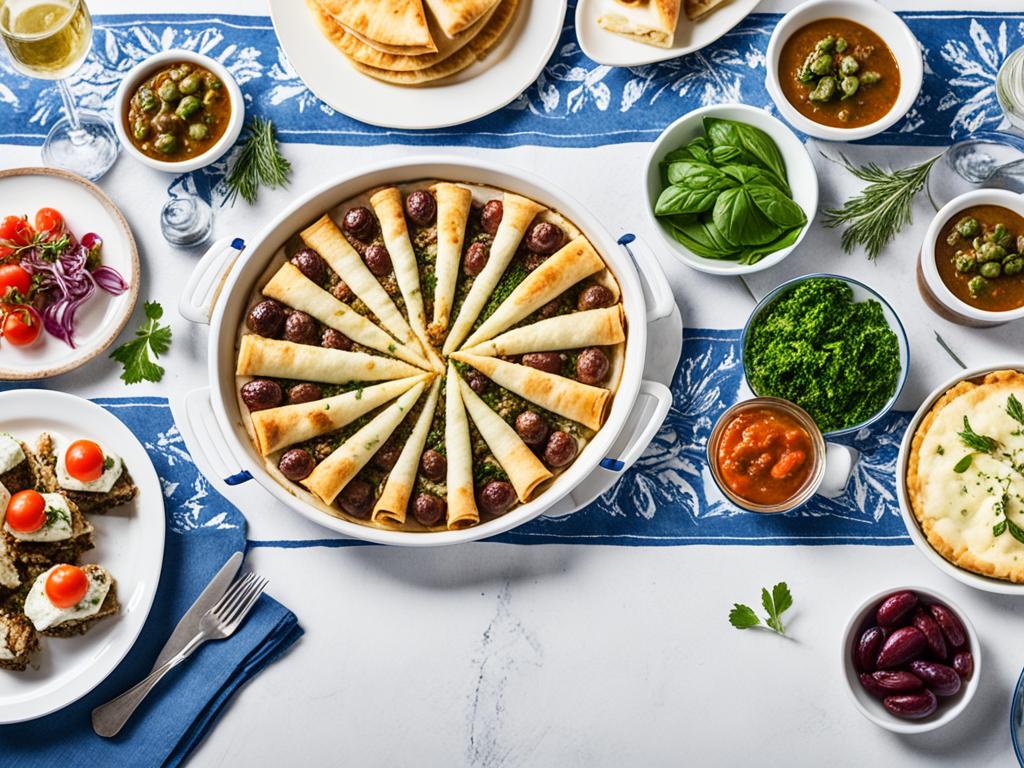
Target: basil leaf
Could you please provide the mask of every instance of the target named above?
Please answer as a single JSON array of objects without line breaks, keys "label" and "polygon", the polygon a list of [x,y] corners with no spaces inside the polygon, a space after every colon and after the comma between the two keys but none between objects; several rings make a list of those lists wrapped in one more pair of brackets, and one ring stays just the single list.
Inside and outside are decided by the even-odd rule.
[{"label": "basil leaf", "polygon": [[765,183],[773,185],[788,195],[789,191],[787,186],[772,173],[758,166],[754,165],[726,164],[718,168],[722,173],[742,183]]},{"label": "basil leaf", "polygon": [[661,165],[666,167],[670,164],[676,162],[695,159],[686,146],[671,150],[661,161]]},{"label": "basil leaf", "polygon": [[970,467],[973,461],[973,454],[967,454],[960,460],[956,464],[953,469],[955,473],[963,473]]},{"label": "basil leaf", "polygon": [[695,254],[704,258],[721,260],[726,259],[732,260],[736,258],[738,249],[726,240],[721,234],[713,222],[702,222],[698,220],[682,225],[672,225],[670,231],[673,237],[685,247]]},{"label": "basil leaf", "polygon": [[802,208],[775,186],[760,182],[744,185],[758,209],[772,222],[782,228],[788,228],[800,226],[806,223],[806,216]]},{"label": "basil leaf", "polygon": [[697,137],[687,144],[685,147],[694,159],[705,162],[709,162],[709,145],[706,137]]},{"label": "basil leaf", "polygon": [[759,163],[775,174],[781,181],[788,182],[784,160],[775,142],[762,130],[745,123],[736,123],[736,131],[739,137],[741,146],[757,159]]},{"label": "basil leaf", "polygon": [[764,245],[751,247],[744,250],[740,255],[739,259],[740,263],[745,265],[754,264],[758,262],[766,256],[779,250],[792,246],[798,239],[803,228],[802,226],[791,229],[784,233],[778,238]]},{"label": "basil leaf", "polygon": [[655,206],[655,214],[659,216],[687,213],[697,213],[709,210],[713,207],[720,192],[718,188],[703,189],[671,185],[663,190]]},{"label": "basil leaf", "polygon": [[771,222],[756,206],[747,187],[743,186],[724,190],[718,197],[713,208],[713,221],[720,232],[728,241],[737,245],[763,245],[779,237],[782,233],[782,229]]},{"label": "basil leaf", "polygon": [[703,117],[703,124],[707,138],[713,148],[718,147],[733,147],[737,149],[743,149],[741,140],[736,129],[737,125],[734,121],[710,117]]},{"label": "basil leaf", "polygon": [[711,160],[715,163],[719,165],[736,162],[744,162],[749,159],[743,150],[734,146],[717,146],[712,149],[710,153]]},{"label": "basil leaf", "polygon": [[735,180],[727,176],[714,166],[703,162],[688,160],[672,163],[668,168],[668,176],[670,183],[677,185],[704,188],[717,184],[729,186],[736,186]]}]

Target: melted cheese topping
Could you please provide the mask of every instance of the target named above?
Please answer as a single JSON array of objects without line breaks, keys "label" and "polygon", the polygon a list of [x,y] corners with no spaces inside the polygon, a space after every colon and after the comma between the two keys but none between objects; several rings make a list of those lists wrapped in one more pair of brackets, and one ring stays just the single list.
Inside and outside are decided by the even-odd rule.
[{"label": "melted cheese topping", "polygon": [[[1018,569],[1024,569],[1024,544],[1011,534],[1005,519],[1024,530],[1024,425],[1013,418],[1007,408],[1011,394],[1024,403],[1024,376],[1017,381],[979,386],[954,399],[938,412],[920,445],[918,474],[921,491],[917,512],[932,524],[932,531],[960,557],[964,549],[980,562],[965,562],[966,567],[987,563],[995,567],[995,576],[1005,577]],[[975,433],[995,439],[1000,445],[992,452],[977,451],[966,445],[958,433],[964,430],[965,415]]]},{"label": "melted cheese topping", "polygon": [[104,569],[94,574],[92,567],[86,570],[88,585],[86,593],[80,602],[70,608],[63,609],[55,607],[46,593],[46,581],[49,575],[57,566],[55,565],[37,578],[33,584],[25,600],[24,613],[33,623],[36,629],[40,631],[70,621],[86,618],[95,614],[99,611],[110,589],[111,577]]},{"label": "melted cheese topping", "polygon": [[36,531],[30,532],[13,531],[5,521],[4,526],[7,533],[19,540],[29,542],[50,542],[66,540],[73,536],[73,524],[71,510],[65,497],[58,493],[43,493],[42,496],[46,503],[46,521],[41,528]]},{"label": "melted cheese topping", "polygon": [[0,474],[6,473],[18,465],[27,458],[20,444],[14,437],[7,433],[0,433]]},{"label": "melted cheese topping", "polygon": [[111,490],[123,472],[123,463],[120,457],[108,450],[106,446],[99,444],[106,460],[103,473],[100,477],[93,481],[84,482],[71,476],[66,467],[66,452],[71,443],[64,435],[53,434],[53,444],[56,457],[56,474],[58,485],[63,489],[83,492],[106,493]]}]

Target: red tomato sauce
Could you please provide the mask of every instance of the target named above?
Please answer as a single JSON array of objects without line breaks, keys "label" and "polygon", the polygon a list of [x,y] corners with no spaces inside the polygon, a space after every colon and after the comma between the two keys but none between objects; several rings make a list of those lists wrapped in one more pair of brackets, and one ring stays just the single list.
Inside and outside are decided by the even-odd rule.
[{"label": "red tomato sauce", "polygon": [[741,412],[735,415],[725,427],[718,445],[717,460],[719,475],[727,487],[736,495],[755,504],[764,505],[780,504],[794,497],[804,485],[813,467],[811,438],[806,429],[792,416],[782,410],[770,407],[762,407]]}]

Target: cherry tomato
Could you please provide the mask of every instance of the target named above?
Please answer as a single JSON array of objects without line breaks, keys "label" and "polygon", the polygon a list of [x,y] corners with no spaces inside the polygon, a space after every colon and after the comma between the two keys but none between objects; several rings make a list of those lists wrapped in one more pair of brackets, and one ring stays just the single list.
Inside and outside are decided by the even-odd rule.
[{"label": "cherry tomato", "polygon": [[0,223],[0,240],[6,241],[10,244],[16,246],[22,246],[30,244],[34,236],[34,232],[26,217],[11,216],[7,216]]},{"label": "cherry tomato", "polygon": [[73,565],[63,564],[55,567],[48,576],[45,585],[46,594],[55,607],[65,609],[77,605],[85,596],[88,590],[88,577],[82,568]]},{"label": "cherry tomato", "polygon": [[32,344],[39,336],[43,327],[43,321],[39,314],[33,307],[26,305],[13,305],[6,308],[0,335],[7,341],[16,346],[26,346]]},{"label": "cherry tomato", "polygon": [[33,490],[24,490],[13,495],[8,504],[6,512],[6,523],[14,532],[30,533],[39,530],[46,522],[45,510],[46,506],[45,500],[41,494]]},{"label": "cherry tomato", "polygon": [[49,238],[52,239],[63,233],[65,226],[64,220],[62,214],[54,208],[44,207],[37,212],[35,218],[35,227],[36,231],[41,233],[45,232],[49,234]]},{"label": "cherry tomato", "polygon": [[14,249],[4,245],[0,244],[0,263],[5,261],[14,254]]},{"label": "cherry tomato", "polygon": [[65,463],[68,473],[74,478],[83,482],[89,482],[99,479],[103,473],[105,458],[104,454],[100,446],[94,442],[87,440],[75,440],[68,448],[65,455]]},{"label": "cherry tomato", "polygon": [[0,266],[0,297],[6,296],[12,288],[23,295],[27,295],[31,287],[31,283],[32,279],[30,274],[18,264],[9,264]]}]

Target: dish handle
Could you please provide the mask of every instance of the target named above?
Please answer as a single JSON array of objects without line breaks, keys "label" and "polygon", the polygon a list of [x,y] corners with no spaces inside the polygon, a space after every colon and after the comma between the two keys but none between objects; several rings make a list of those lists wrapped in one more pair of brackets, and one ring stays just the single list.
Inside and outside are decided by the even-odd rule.
[{"label": "dish handle", "polygon": [[825,471],[817,493],[828,498],[835,498],[843,495],[859,456],[859,452],[852,448],[838,443],[826,442],[825,459]]},{"label": "dish handle", "polygon": [[658,382],[645,379],[641,381],[638,398],[627,420],[631,428],[618,436],[610,451],[614,455],[602,459],[599,465],[602,469],[620,474],[631,467],[646,449],[662,425],[674,400],[670,388]]},{"label": "dish handle", "polygon": [[617,240],[618,244],[623,247],[634,263],[641,278],[647,308],[646,319],[647,323],[669,316],[675,307],[675,300],[666,275],[653,251],[647,243],[632,233],[625,233]]},{"label": "dish handle", "polygon": [[246,246],[243,238],[227,237],[218,240],[207,250],[191,273],[179,300],[179,313],[189,321],[199,324],[209,324],[213,306],[217,299],[228,273]]},{"label": "dish handle", "polygon": [[213,410],[209,388],[200,388],[188,392],[183,401],[183,411],[187,429],[190,435],[194,437],[196,445],[216,476],[221,478],[225,484],[232,486],[239,485],[253,479],[249,472],[240,468],[238,462],[219,429],[217,420]]}]

